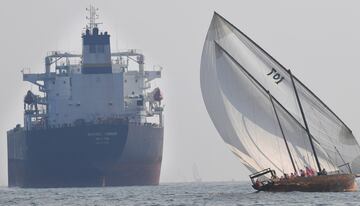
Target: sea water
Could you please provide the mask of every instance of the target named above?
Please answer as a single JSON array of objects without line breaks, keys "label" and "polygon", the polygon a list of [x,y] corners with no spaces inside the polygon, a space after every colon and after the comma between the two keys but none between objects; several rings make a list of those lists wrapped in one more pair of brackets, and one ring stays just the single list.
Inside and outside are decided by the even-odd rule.
[{"label": "sea water", "polygon": [[158,186],[142,186],[120,187],[92,188],[73,188],[39,189],[5,188],[0,188],[0,206],[15,205],[34,206],[81,205],[108,206],[117,205],[121,206],[134,205],[150,205],[154,206],[169,205],[176,205],[180,206],[193,205],[205,206],[214,205],[298,205],[360,205],[360,192],[338,193],[316,193],[294,192],[283,193],[255,192],[251,187],[249,182],[217,182],[213,183],[177,183],[161,184]]}]

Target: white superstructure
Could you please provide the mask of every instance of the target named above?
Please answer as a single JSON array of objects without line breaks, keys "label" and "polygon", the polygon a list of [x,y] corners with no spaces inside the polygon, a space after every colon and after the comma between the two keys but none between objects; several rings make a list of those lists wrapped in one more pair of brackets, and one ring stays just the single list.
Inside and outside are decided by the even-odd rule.
[{"label": "white superstructure", "polygon": [[[28,73],[23,73],[23,79],[36,85],[39,86],[39,91],[43,93],[38,96],[29,91],[25,99],[25,127],[30,128],[33,126],[46,126],[54,127],[89,122],[94,123],[106,121],[114,119],[124,119],[141,124],[150,122],[162,125],[162,110],[161,103],[162,97],[159,88],[151,88],[151,81],[161,77],[161,68],[155,69],[148,71],[144,71],[144,55],[135,50],[131,50],[115,53],[111,53],[110,46],[110,35],[106,32],[100,32],[94,20],[96,15],[92,7],[90,10],[90,22],[82,36],[83,42],[82,54],[73,54],[61,52],[52,52],[45,59],[45,73],[38,74]],[[129,67],[131,61],[136,63],[138,67],[135,69]],[[158,117],[156,123],[153,117]]]}]

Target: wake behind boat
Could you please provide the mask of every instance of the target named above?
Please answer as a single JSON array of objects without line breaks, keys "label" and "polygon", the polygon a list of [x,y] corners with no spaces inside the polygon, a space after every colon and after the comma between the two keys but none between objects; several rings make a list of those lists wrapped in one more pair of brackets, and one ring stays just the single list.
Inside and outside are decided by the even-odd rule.
[{"label": "wake behind boat", "polygon": [[[201,88],[205,105],[210,116],[220,135],[231,150],[252,173],[251,178],[254,189],[261,191],[291,191],[328,192],[357,191],[355,175],[351,172],[358,164],[360,149],[359,145],[349,127],[310,90],[287,69],[283,66],[241,31],[217,13],[214,14],[204,45],[201,62]],[[309,169],[313,171],[311,175],[299,174]],[[282,178],[276,177],[278,173]]]}]

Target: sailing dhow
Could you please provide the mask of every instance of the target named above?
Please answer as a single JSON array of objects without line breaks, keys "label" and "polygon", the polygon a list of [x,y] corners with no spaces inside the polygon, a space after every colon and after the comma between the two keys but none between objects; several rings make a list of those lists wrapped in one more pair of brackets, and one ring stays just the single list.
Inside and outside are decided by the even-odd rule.
[{"label": "sailing dhow", "polygon": [[[250,177],[256,190],[275,191],[353,191],[357,189],[355,178],[352,170],[355,165],[354,161],[359,159],[360,147],[349,127],[307,87],[287,69],[241,31],[221,16],[215,12],[206,38],[202,53],[200,77],[202,94],[208,112],[218,132],[230,149],[253,174]],[[305,172],[317,170],[310,175]],[[285,177],[280,180],[277,175]]]}]

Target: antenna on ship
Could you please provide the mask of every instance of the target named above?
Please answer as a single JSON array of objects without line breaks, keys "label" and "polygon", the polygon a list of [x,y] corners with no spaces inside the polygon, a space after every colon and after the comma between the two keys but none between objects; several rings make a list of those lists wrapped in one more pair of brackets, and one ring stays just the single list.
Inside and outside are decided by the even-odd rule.
[{"label": "antenna on ship", "polygon": [[99,19],[99,14],[98,16],[97,12],[99,9],[94,7],[93,5],[90,5],[89,8],[85,8],[87,9],[85,10],[89,12],[89,16],[86,16],[86,19],[89,20],[89,24],[86,26],[86,30],[87,29],[91,31],[93,31],[93,29],[98,27],[99,24],[101,24],[101,23],[97,23],[96,20]]}]

